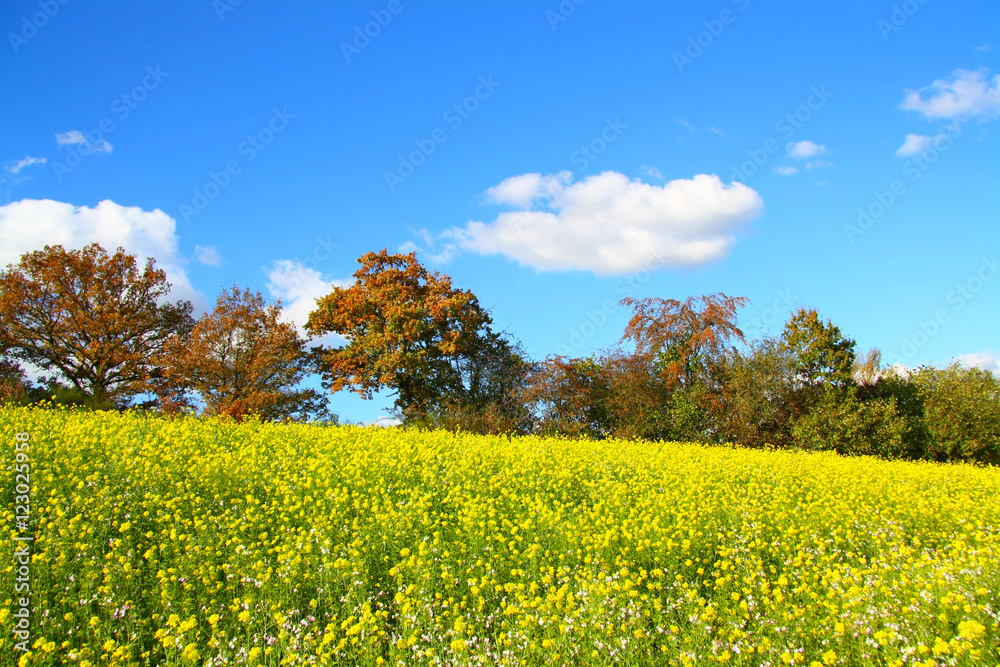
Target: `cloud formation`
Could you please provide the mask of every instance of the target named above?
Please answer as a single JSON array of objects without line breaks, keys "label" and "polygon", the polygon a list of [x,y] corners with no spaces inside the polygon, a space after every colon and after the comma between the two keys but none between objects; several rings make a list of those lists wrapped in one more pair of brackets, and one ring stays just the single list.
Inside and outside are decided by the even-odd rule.
[{"label": "cloud formation", "polygon": [[[353,279],[325,279],[319,271],[306,267],[298,260],[283,259],[273,263],[267,273],[267,289],[273,297],[281,300],[284,320],[295,325],[301,335],[308,340],[309,336],[304,328],[310,313],[315,309],[317,300],[331,292],[333,287],[347,287],[354,283]],[[344,343],[346,339],[336,334],[331,334],[310,341],[314,344],[323,344],[329,346],[338,346]]]},{"label": "cloud formation", "polygon": [[808,140],[804,140],[797,142],[791,142],[787,144],[787,157],[795,159],[806,159],[827,153],[826,147]]},{"label": "cloud formation", "polygon": [[900,157],[907,157],[918,154],[924,153],[927,149],[946,138],[945,134],[938,134],[933,137],[916,134],[907,134],[903,143],[895,154]]},{"label": "cloud formation", "polygon": [[215,246],[207,246],[195,245],[195,257],[198,262],[204,265],[215,266],[221,266],[224,262],[221,256],[218,252]]},{"label": "cloud formation", "polygon": [[192,286],[182,266],[182,260],[178,252],[178,238],[175,233],[176,221],[162,210],[146,211],[138,207],[126,207],[106,199],[93,207],[81,206],[50,200],[23,199],[0,207],[0,268],[18,262],[22,254],[59,244],[68,249],[79,249],[95,241],[112,254],[119,246],[142,259],[152,257],[165,272],[172,286],[171,298],[191,300],[197,312],[203,312],[207,304],[205,297]]},{"label": "cloud formation", "polygon": [[491,223],[472,221],[463,228],[453,228],[443,233],[462,248],[486,255],[499,254],[539,270],[586,270],[603,275],[632,273],[643,268],[694,266],[725,257],[736,242],[735,234],[761,213],[763,202],[758,193],[742,183],[723,184],[718,176],[701,174],[691,179],[679,179],[655,186],[610,171],[574,182],[567,172],[549,175],[527,174],[510,178],[486,193],[490,201],[514,206],[519,210],[503,212]]},{"label": "cloud formation", "polygon": [[957,356],[955,360],[967,367],[975,368],[991,371],[1000,378],[1000,358],[995,352],[989,351],[982,352],[963,354]]},{"label": "cloud formation", "polygon": [[44,164],[47,162],[46,158],[27,156],[26,157],[18,161],[13,165],[6,167],[6,170],[12,174],[17,174],[26,167],[36,165]]},{"label": "cloud formation", "polygon": [[113,147],[110,143],[103,139],[98,143],[94,143],[79,130],[70,130],[70,131],[55,135],[58,146],[75,145],[82,146],[84,154],[99,152],[112,153]]},{"label": "cloud formation", "polygon": [[1000,73],[990,78],[987,68],[974,71],[957,69],[946,79],[940,79],[919,90],[907,90],[900,108],[915,111],[925,116],[929,120],[952,120],[959,121],[973,119],[984,121],[1000,118]]}]

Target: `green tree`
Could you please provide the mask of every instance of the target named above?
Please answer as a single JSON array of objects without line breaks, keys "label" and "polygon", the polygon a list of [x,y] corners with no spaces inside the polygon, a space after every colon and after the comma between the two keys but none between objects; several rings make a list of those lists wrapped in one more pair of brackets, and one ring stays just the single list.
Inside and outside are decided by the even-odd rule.
[{"label": "green tree", "polygon": [[456,385],[456,395],[444,397],[440,403],[424,406],[424,422],[427,426],[480,433],[499,434],[527,434],[533,430],[534,418],[526,403],[530,375],[536,365],[530,361],[520,345],[503,334],[486,330],[455,363],[461,380]]},{"label": "green tree", "polygon": [[800,448],[815,450],[832,450],[844,455],[869,455],[887,458],[900,458],[906,451],[904,440],[907,429],[906,420],[898,413],[896,400],[892,398],[875,398],[865,401],[859,400],[854,389],[839,391],[827,387],[818,403],[813,406],[809,413],[800,418],[792,427],[792,436]]},{"label": "green tree", "polygon": [[720,440],[757,448],[767,447],[788,448],[793,446],[791,430],[796,414],[795,406],[794,361],[789,350],[778,339],[766,338],[750,344],[746,351],[732,353],[726,363],[723,384],[723,398],[714,419],[719,426]]},{"label": "green tree", "polygon": [[861,401],[880,400],[893,400],[896,412],[906,425],[903,435],[903,450],[901,457],[909,459],[926,458],[929,438],[924,418],[924,399],[919,386],[913,379],[908,371],[891,368],[881,368],[877,358],[870,353],[865,365],[855,371],[859,381],[856,394]]},{"label": "green tree", "polygon": [[1000,382],[988,371],[954,364],[944,369],[922,367],[913,377],[924,403],[924,425],[928,434],[927,456],[940,461],[974,461],[1000,465]]},{"label": "green tree", "polygon": [[782,341],[792,355],[794,372],[798,382],[807,387],[826,385],[838,388],[852,386],[855,361],[855,341],[843,337],[839,328],[833,325],[831,321],[822,322],[815,309],[799,309],[787,323],[782,334]]}]

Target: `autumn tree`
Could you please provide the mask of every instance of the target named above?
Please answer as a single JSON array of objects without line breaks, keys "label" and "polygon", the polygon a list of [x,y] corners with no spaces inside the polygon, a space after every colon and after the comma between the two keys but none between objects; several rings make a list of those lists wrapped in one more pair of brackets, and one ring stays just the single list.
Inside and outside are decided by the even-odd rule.
[{"label": "autumn tree", "polygon": [[622,337],[622,343],[629,342],[634,343],[636,353],[654,359],[669,385],[689,385],[715,368],[734,342],[744,340],[742,331],[737,327],[737,310],[750,301],[744,297],[730,297],[722,293],[698,297],[689,297],[683,302],[672,299],[652,298],[637,300],[630,297],[621,300],[620,304],[631,308],[633,312]]},{"label": "autumn tree", "polygon": [[416,254],[390,254],[386,250],[361,256],[353,285],[337,288],[319,300],[305,327],[313,336],[335,333],[348,338],[345,346],[320,350],[317,354],[325,385],[332,391],[349,389],[367,398],[384,389],[396,391],[396,410],[407,423],[428,423],[451,409],[484,411],[521,380],[517,376],[525,371],[515,347],[490,329],[492,321],[471,291],[455,289],[448,276],[430,272],[417,261]]},{"label": "autumn tree", "polygon": [[24,394],[26,389],[26,381],[24,373],[20,366],[13,357],[9,338],[6,334],[6,330],[0,330],[0,402],[21,398]]},{"label": "autumn tree", "polygon": [[608,409],[609,385],[600,361],[597,357],[576,358],[553,356],[538,364],[530,375],[526,399],[536,416],[537,421],[536,428],[540,434],[598,438],[609,436],[612,431],[611,416]]},{"label": "autumn tree", "polygon": [[620,303],[631,308],[633,314],[626,326],[620,344],[633,343],[635,357],[655,370],[663,386],[664,398],[657,421],[663,437],[673,439],[716,441],[718,428],[711,419],[721,408],[721,371],[726,356],[733,348],[734,343],[745,339],[737,324],[737,312],[749,301],[744,297],[729,297],[724,292],[698,297],[690,297],[682,302],[674,299],[648,298],[641,300],[626,297]]},{"label": "autumn tree", "polygon": [[160,356],[166,343],[172,336],[189,330],[192,324],[191,305],[188,301],[167,302],[170,286],[163,270],[156,268],[151,258],[140,271],[136,258],[120,248],[111,256],[97,243],[78,250],[67,250],[59,245],[24,254],[18,263],[0,272],[0,325],[6,333],[14,358],[34,365],[43,371],[56,373],[75,388],[100,402],[111,401],[118,405],[125,405],[136,395],[148,389],[155,374],[154,360]]},{"label": "autumn tree", "polygon": [[195,392],[209,415],[228,415],[238,419],[248,415],[256,415],[266,421],[271,421],[328,417],[325,397],[315,390],[298,388],[310,367],[306,344],[293,324],[282,321],[280,303],[267,304],[259,291],[255,293],[233,286],[220,294],[213,310],[199,318],[188,335],[178,335],[171,340],[164,357],[165,400],[175,405],[182,402],[178,394],[189,390]]}]

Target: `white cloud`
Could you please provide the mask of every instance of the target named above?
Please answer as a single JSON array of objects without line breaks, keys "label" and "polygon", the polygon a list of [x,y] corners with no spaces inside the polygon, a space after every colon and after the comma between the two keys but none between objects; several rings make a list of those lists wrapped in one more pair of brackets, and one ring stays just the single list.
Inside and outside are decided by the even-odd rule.
[{"label": "white cloud", "polygon": [[806,159],[827,153],[826,147],[808,140],[804,140],[797,142],[791,142],[787,144],[787,156],[796,159]]},{"label": "white cloud", "polygon": [[961,354],[954,359],[966,367],[972,367],[990,371],[999,376],[1000,376],[1000,358],[997,353],[990,351],[984,351],[984,352]]},{"label": "white cloud", "polygon": [[710,125],[707,129],[712,133],[725,138],[726,136],[725,132],[721,129]]},{"label": "white cloud", "polygon": [[903,145],[897,150],[896,155],[900,157],[906,157],[925,152],[930,147],[935,145],[947,137],[943,134],[938,134],[932,137],[915,134],[907,134],[904,141]]},{"label": "white cloud", "polygon": [[683,127],[689,131],[689,132],[694,133],[697,128],[692,124],[688,121],[684,119],[678,118],[676,120],[677,124]]},{"label": "white cloud", "polygon": [[17,174],[26,167],[40,164],[44,164],[47,162],[46,158],[28,156],[18,161],[12,166],[5,167],[11,174]]},{"label": "white cloud", "polygon": [[907,90],[900,108],[919,112],[929,120],[947,119],[962,120],[977,118],[981,120],[992,120],[1000,117],[1000,73],[990,79],[986,68],[975,71],[956,69],[949,79],[940,79],[919,90]]},{"label": "white cloud", "polygon": [[214,266],[221,266],[224,262],[221,256],[214,246],[207,246],[195,245],[195,257],[200,264]]},{"label": "white cloud", "polygon": [[563,190],[564,186],[572,180],[572,174],[568,171],[563,171],[556,174],[543,176],[539,173],[533,173],[507,178],[498,185],[487,190],[486,197],[489,202],[497,204],[506,204],[521,208],[528,208],[539,198],[554,196]]},{"label": "white cloud", "polygon": [[22,254],[43,248],[47,245],[61,245],[67,249],[79,249],[95,241],[111,254],[120,246],[143,261],[151,256],[165,272],[172,287],[171,298],[191,300],[197,312],[203,312],[207,304],[205,297],[192,286],[182,266],[183,261],[178,252],[178,239],[175,233],[176,221],[162,210],[146,211],[138,207],[126,207],[106,199],[93,207],[81,206],[50,200],[23,199],[0,207],[0,268],[18,262]]},{"label": "white cloud", "polygon": [[641,168],[647,175],[658,180],[665,180],[661,172],[658,168],[642,165]]},{"label": "white cloud", "polygon": [[524,175],[540,185],[534,189],[524,188],[518,201],[533,201],[535,207],[500,214],[493,223],[470,222],[463,228],[454,228],[443,233],[463,248],[483,254],[500,254],[540,270],[586,269],[598,274],[624,274],[644,268],[697,265],[725,257],[735,243],[735,233],[761,212],[764,203],[758,193],[742,183],[723,184],[716,175],[698,175],[691,179],[678,179],[659,186],[628,179],[624,174],[610,171],[573,183],[559,175],[552,176]]},{"label": "white cloud", "polygon": [[104,152],[111,153],[114,147],[107,141],[102,139],[100,143],[94,144],[79,130],[70,130],[70,131],[55,135],[58,146],[73,145],[78,145],[82,146],[86,149],[85,153]]},{"label": "white cloud", "polygon": [[810,170],[817,168],[831,168],[835,164],[829,161],[820,159],[821,160],[810,161],[806,163],[806,169]]},{"label": "white cloud", "polygon": [[[304,266],[299,260],[286,260],[275,261],[266,274],[268,278],[267,288],[273,297],[281,299],[283,316],[286,321],[295,325],[302,336],[308,338],[308,334],[304,328],[310,314],[316,307],[316,301],[332,291],[333,286],[347,287],[354,283],[353,279],[324,279],[319,271]],[[310,341],[314,344],[322,344],[330,346],[339,346],[346,340],[337,334],[330,334]]]},{"label": "white cloud", "polygon": [[973,48],[978,52],[983,53],[987,53],[992,51],[992,44],[988,42]]},{"label": "white cloud", "polygon": [[788,176],[796,174],[800,171],[798,168],[794,166],[782,165],[784,166],[777,166],[772,169],[773,173],[783,176]]}]

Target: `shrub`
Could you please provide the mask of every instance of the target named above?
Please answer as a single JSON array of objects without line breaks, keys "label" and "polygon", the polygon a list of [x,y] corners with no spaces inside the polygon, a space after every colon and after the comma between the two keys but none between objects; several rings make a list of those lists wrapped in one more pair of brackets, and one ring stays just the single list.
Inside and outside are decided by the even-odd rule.
[{"label": "shrub", "polygon": [[928,435],[927,454],[929,458],[944,461],[974,461],[1000,465],[1000,383],[990,372],[974,368],[964,368],[956,363],[945,369],[922,368],[913,377],[924,403],[924,422]]},{"label": "shrub", "polygon": [[801,448],[816,450],[832,450],[844,455],[871,455],[886,458],[898,458],[905,452],[904,437],[907,430],[906,421],[898,413],[896,400],[892,398],[878,398],[861,402],[853,390],[837,391],[831,390],[826,392],[817,404],[792,427],[792,437]]}]

